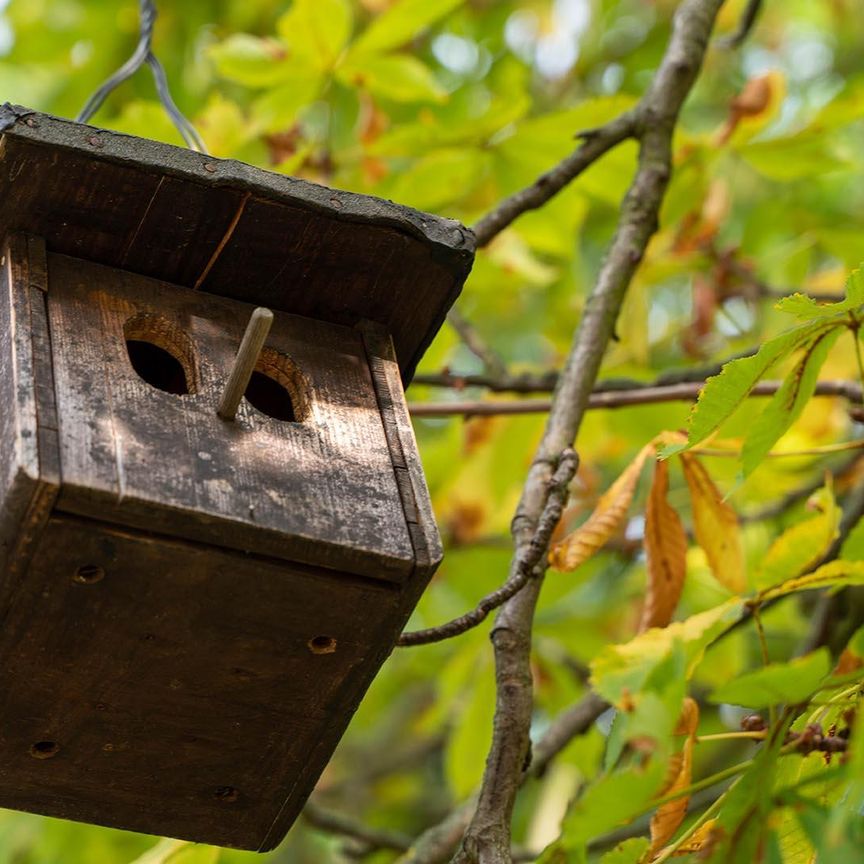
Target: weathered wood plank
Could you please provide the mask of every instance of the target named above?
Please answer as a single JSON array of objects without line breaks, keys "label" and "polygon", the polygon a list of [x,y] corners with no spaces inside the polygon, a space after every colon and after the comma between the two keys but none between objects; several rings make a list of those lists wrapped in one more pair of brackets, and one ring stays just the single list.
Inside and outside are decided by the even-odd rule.
[{"label": "weathered wood plank", "polygon": [[383,656],[381,650],[399,610],[398,590],[379,583],[102,526],[79,519],[52,519],[0,635],[0,806],[212,843],[256,849],[273,843],[271,828],[279,812],[303,805],[298,777],[317,778]]},{"label": "weathered wood plank", "polygon": [[[59,408],[63,482],[59,505],[63,510],[154,530],[399,582],[410,574],[414,557],[361,339],[356,331],[281,313],[277,316],[267,345],[291,358],[305,379],[309,414],[303,422],[291,423],[268,418],[243,401],[236,422],[222,421],[215,412],[252,306],[51,254],[49,302]],[[147,313],[185,333],[197,358],[198,391],[184,397],[160,391],[140,379],[126,355],[124,325]]]}]

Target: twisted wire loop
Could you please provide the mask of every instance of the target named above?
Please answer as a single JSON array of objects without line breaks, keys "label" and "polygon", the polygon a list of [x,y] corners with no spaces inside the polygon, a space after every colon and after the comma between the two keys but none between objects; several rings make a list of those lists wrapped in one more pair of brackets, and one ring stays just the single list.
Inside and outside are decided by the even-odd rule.
[{"label": "twisted wire loop", "polygon": [[166,73],[163,67],[152,51],[152,38],[157,11],[153,0],[140,0],[140,34],[138,44],[129,59],[94,92],[76,118],[77,122],[86,123],[101,106],[109,94],[138,71],[145,62],[150,67],[160,102],[188,147],[202,153],[207,153],[206,146],[197,131],[186,117],[179,110],[171,95]]}]

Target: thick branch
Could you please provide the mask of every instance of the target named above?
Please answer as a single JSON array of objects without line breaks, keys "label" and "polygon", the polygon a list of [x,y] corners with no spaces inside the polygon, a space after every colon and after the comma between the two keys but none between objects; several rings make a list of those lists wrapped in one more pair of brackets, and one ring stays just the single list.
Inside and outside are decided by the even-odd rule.
[{"label": "thick branch", "polygon": [[[559,382],[541,443],[527,478],[513,524],[515,551],[511,574],[534,535],[545,504],[545,492],[557,455],[574,442],[627,289],[658,223],[658,216],[671,173],[673,131],[682,105],[697,76],[722,0],[684,0],[676,13],[671,39],[651,87],[627,121],[627,135],[633,122],[640,140],[639,162],[635,178],[623,202],[618,228],[587,304]],[[495,652],[497,693],[492,746],[488,757],[477,808],[455,861],[488,864],[510,864],[510,822],[515,798],[526,761],[533,704],[530,655],[533,615],[543,578],[535,578],[501,608],[492,635]],[[498,222],[482,220],[481,243],[489,240]]]},{"label": "thick branch", "polygon": [[[410,403],[409,410],[413,417],[486,416],[543,413],[550,411],[553,403],[548,400],[522,400],[502,401],[475,400],[459,402],[432,402]],[[652,387],[638,387],[632,390],[618,390],[594,392],[590,395],[586,408],[591,409],[608,409],[676,401],[696,401],[704,382]],[[822,381],[817,384],[815,396],[841,396],[856,404],[862,404],[862,389],[860,383],[849,381]],[[781,385],[781,381],[763,381],[756,384],[749,395],[755,397],[774,395]]]},{"label": "thick branch", "polygon": [[484,597],[473,610],[442,625],[427,629],[402,633],[396,644],[405,647],[431,643],[445,640],[461,634],[479,625],[495,609],[517,594],[535,574],[538,566],[546,554],[551,536],[561,517],[569,492],[569,487],[578,467],[576,452],[568,448],[562,454],[557,468],[548,488],[546,502],[534,536],[518,563],[515,571],[502,587]]}]

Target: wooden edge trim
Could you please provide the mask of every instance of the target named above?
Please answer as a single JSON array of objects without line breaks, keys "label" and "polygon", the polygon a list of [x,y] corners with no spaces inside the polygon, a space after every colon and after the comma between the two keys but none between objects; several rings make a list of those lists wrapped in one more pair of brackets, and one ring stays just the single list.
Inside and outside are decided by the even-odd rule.
[{"label": "wooden edge trim", "polygon": [[16,542],[9,559],[9,573],[2,587],[3,609],[8,608],[8,600],[26,570],[42,531],[50,516],[59,493],[60,481],[59,440],[50,338],[47,313],[47,292],[48,288],[47,253],[43,237],[19,234],[7,236],[3,247],[14,289],[25,290],[28,296],[23,307],[29,315],[28,323],[34,393],[38,467],[38,473]]},{"label": "wooden edge trim", "polygon": [[430,577],[442,559],[442,548],[402,387],[398,364],[390,335],[383,326],[365,320],[356,326],[362,336],[385,433],[390,449],[394,472],[415,556],[417,572]]}]

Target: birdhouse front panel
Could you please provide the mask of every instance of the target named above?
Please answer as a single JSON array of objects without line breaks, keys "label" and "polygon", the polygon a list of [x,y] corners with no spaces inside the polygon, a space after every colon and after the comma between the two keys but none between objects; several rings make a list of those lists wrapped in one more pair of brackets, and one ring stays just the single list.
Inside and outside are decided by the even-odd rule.
[{"label": "birdhouse front panel", "polygon": [[457,293],[471,263],[472,237],[457,223],[374,200],[6,106],[0,108],[0,382],[0,806],[221,845],[263,850],[276,846],[293,822],[441,558],[441,549],[402,388]]},{"label": "birdhouse front panel", "polygon": [[377,579],[404,580],[412,571],[414,555],[405,521],[361,331],[279,312],[235,422],[225,423],[215,410],[253,306],[63,256],[50,255],[48,304],[58,411],[61,419],[60,456],[63,483],[59,502],[63,510],[90,516],[316,565],[342,567],[350,555],[358,573]]}]

